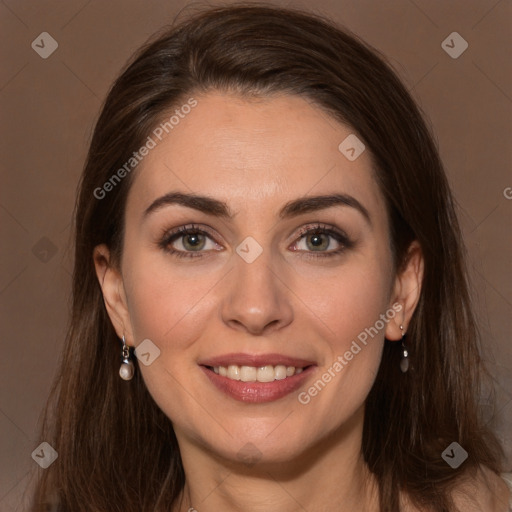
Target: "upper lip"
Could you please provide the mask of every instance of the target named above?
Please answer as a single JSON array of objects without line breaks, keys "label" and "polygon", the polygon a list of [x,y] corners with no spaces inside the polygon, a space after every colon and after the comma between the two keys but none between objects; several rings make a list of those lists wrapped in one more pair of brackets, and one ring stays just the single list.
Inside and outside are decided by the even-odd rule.
[{"label": "upper lip", "polygon": [[296,368],[302,368],[315,364],[313,361],[274,353],[266,354],[260,354],[232,353],[204,359],[198,363],[203,366],[209,366],[213,367],[235,365],[242,366],[259,367],[269,365],[275,366],[279,365],[292,366]]}]

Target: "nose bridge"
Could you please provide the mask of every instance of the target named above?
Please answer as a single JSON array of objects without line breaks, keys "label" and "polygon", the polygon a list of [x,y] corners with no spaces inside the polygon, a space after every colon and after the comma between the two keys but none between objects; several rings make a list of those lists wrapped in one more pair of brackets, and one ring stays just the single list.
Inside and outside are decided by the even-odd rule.
[{"label": "nose bridge", "polygon": [[289,295],[286,288],[278,277],[280,265],[269,247],[263,248],[249,237],[237,247],[237,251],[234,255],[234,266],[228,288],[228,294],[225,298],[222,315],[226,324],[239,329],[243,328],[253,333],[257,333],[286,325],[292,320],[292,311]]},{"label": "nose bridge", "polygon": [[258,294],[263,293],[270,299],[270,295],[274,296],[274,287],[276,276],[276,263],[270,248],[261,249],[259,253],[254,251],[258,250],[251,246],[251,241],[240,244],[237,250],[237,254],[235,257],[235,268],[236,282],[241,286],[236,286],[237,291],[246,292],[246,294],[252,294],[256,300]]}]

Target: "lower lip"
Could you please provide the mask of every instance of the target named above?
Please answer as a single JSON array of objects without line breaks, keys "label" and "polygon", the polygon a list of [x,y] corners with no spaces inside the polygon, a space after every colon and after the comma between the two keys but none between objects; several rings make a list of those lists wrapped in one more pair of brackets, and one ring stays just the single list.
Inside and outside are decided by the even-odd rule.
[{"label": "lower lip", "polygon": [[227,395],[236,400],[248,403],[262,403],[275,401],[299,389],[314,370],[315,366],[313,365],[306,368],[300,373],[287,378],[266,383],[256,382],[244,382],[230,379],[217,374],[203,365],[201,368],[206,375],[216,387]]}]

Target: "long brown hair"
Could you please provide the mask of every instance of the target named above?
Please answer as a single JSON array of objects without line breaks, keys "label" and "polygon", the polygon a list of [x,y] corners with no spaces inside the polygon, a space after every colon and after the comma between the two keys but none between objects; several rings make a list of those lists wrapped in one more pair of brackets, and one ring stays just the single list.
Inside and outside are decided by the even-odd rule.
[{"label": "long brown hair", "polygon": [[[93,247],[106,242],[119,263],[122,248],[125,202],[135,169],[99,198],[97,192],[145,141],[164,114],[194,95],[214,90],[231,91],[241,95],[293,94],[303,97],[334,118],[352,127],[372,155],[375,174],[386,202],[391,228],[391,245],[397,273],[402,267],[409,243],[418,239],[424,255],[424,276],[420,299],[406,335],[413,367],[404,375],[399,370],[399,344],[386,342],[377,379],[367,399],[362,446],[364,458],[378,481],[382,512],[399,511],[399,492],[405,491],[416,505],[442,512],[454,509],[449,495],[456,484],[483,464],[499,473],[501,452],[497,440],[479,416],[477,405],[481,369],[477,328],[472,311],[461,234],[450,189],[432,136],[419,109],[384,57],[349,31],[311,13],[256,4],[239,4],[205,9],[164,30],[137,53],[112,86],[96,124],[80,186],[75,218],[76,230],[72,317],[60,368],[47,406],[41,436],[60,453],[56,462],[41,473],[34,498],[33,512],[41,512],[52,493],[58,500],[62,512],[142,512],[172,510],[184,485],[185,478],[172,424],[151,398],[138,371],[129,383],[119,379],[120,344],[106,311],[92,260]],[[455,440],[470,454],[468,460],[454,470],[440,457],[444,449]]]}]

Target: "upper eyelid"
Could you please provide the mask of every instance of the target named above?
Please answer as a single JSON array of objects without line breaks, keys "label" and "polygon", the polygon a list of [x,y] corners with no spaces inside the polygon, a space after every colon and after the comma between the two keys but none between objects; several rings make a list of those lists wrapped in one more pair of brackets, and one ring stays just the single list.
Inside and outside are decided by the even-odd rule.
[{"label": "upper eyelid", "polygon": [[312,231],[318,230],[323,231],[332,232],[338,235],[346,238],[350,238],[348,234],[342,229],[335,226],[326,223],[318,222],[317,223],[313,222],[314,223],[309,223],[299,229],[299,236],[302,236]]}]

